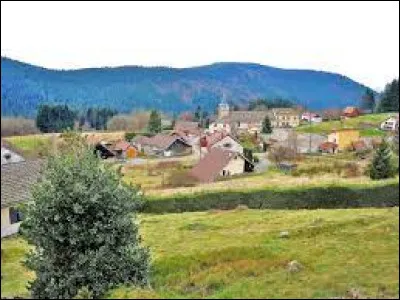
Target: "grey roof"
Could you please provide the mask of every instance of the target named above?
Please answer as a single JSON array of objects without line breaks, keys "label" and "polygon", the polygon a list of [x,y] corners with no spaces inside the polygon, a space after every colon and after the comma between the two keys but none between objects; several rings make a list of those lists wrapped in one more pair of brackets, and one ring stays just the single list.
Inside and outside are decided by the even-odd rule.
[{"label": "grey roof", "polygon": [[5,164],[21,162],[25,160],[21,155],[5,147],[1,147],[1,165]]},{"label": "grey roof", "polygon": [[271,120],[275,120],[277,116],[282,115],[291,115],[298,116],[299,112],[292,108],[275,108],[270,110],[258,111],[231,111],[227,117],[217,119],[216,122],[226,122],[231,123],[229,122],[235,123],[239,122],[244,123],[261,123],[267,115]]},{"label": "grey roof", "polygon": [[27,201],[30,197],[30,191],[31,185],[37,181],[40,176],[41,172],[44,162],[43,160],[30,160],[16,163],[12,163],[1,165],[1,208],[9,207],[20,202]]},{"label": "grey roof", "polygon": [[231,111],[228,117],[222,118],[217,120],[217,122],[225,121],[230,122],[234,122],[253,123],[261,123],[267,115],[271,117],[272,117],[271,112],[269,111]]},{"label": "grey roof", "polygon": [[5,164],[12,163],[20,162],[25,160],[23,155],[21,151],[3,139],[1,139],[1,165]]}]

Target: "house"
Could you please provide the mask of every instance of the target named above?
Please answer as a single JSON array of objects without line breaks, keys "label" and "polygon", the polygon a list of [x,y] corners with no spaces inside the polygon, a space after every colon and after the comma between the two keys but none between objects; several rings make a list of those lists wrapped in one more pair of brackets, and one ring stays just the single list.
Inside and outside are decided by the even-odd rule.
[{"label": "house", "polygon": [[281,127],[285,128],[290,127],[296,127],[300,125],[300,121],[299,112],[296,110],[292,108],[273,108],[272,110],[272,114],[271,125],[274,127]]},{"label": "house", "polygon": [[138,150],[132,145],[128,142],[123,140],[120,140],[112,146],[112,150],[115,154],[116,158],[123,159],[132,159],[136,157],[138,153]]},{"label": "house", "polygon": [[200,128],[198,123],[197,122],[181,121],[176,121],[173,131],[174,132],[178,133],[179,135],[192,136],[199,136],[201,133],[201,128]]},{"label": "house", "polygon": [[313,123],[321,123],[323,121],[321,116],[318,114],[310,112],[306,112],[302,114],[301,119],[301,120]]},{"label": "house", "polygon": [[399,116],[397,113],[397,116],[393,116],[389,118],[383,122],[381,123],[380,127],[382,130],[389,131],[396,131],[399,127]]},{"label": "house", "polygon": [[344,109],[342,113],[342,116],[346,118],[350,118],[357,117],[361,115],[361,111],[357,107],[353,107],[349,106]]},{"label": "house", "polygon": [[198,181],[203,183],[207,183],[212,182],[221,177],[232,176],[232,175],[243,174],[245,171],[245,164],[246,162],[253,165],[253,163],[248,161],[242,154],[231,151],[224,150],[220,148],[216,147],[211,149],[191,170],[188,175],[190,176]]},{"label": "house", "polygon": [[360,140],[360,134],[359,130],[350,128],[342,128],[344,129],[340,129],[332,131],[328,136],[328,142],[334,143],[338,145],[337,150],[342,151],[351,148],[353,142]]},{"label": "house", "polygon": [[134,144],[138,150],[150,155],[153,155],[169,157],[174,156],[187,155],[192,153],[192,146],[186,141],[178,136],[172,135],[157,134],[156,136],[150,137],[139,137],[134,140]]},{"label": "house", "polygon": [[115,157],[116,155],[116,154],[112,149],[112,143],[109,143],[103,141],[96,143],[94,146],[94,152],[97,156],[103,158],[101,159],[106,159],[111,157]]},{"label": "house", "polygon": [[229,105],[223,100],[219,105],[218,110],[218,118],[214,121],[210,123],[208,131],[211,133],[218,131],[224,131],[235,134],[242,132],[260,133],[262,128],[262,123],[267,116],[270,118],[272,127],[296,127],[300,125],[300,119],[299,114],[295,109],[289,108],[276,108],[271,110],[261,111],[231,111]]},{"label": "house", "polygon": [[24,161],[24,159],[21,151],[20,151],[2,139],[1,142],[1,165],[9,163],[13,163],[20,162]]},{"label": "house", "polygon": [[224,150],[227,150],[240,153],[243,154],[243,146],[230,134],[226,132],[221,131],[217,131],[212,134],[206,135],[202,137],[201,136],[200,143],[202,153],[207,153],[213,148],[220,148]]},{"label": "house", "polygon": [[31,186],[39,179],[43,164],[43,160],[27,160],[23,159],[22,161],[7,163],[1,165],[1,238],[18,232],[21,220],[22,220],[22,215],[18,210],[17,205],[22,202],[29,200]]},{"label": "house", "polygon": [[320,144],[318,148],[320,152],[327,153],[335,153],[338,147],[338,144],[331,142],[325,142],[321,144]]}]

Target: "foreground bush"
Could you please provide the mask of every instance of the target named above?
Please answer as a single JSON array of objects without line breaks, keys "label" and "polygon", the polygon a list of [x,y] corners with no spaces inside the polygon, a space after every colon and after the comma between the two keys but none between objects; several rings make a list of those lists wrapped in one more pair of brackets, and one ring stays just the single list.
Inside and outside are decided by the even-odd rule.
[{"label": "foreground bush", "polygon": [[122,283],[131,283],[141,286],[148,285],[149,255],[148,250],[139,245],[138,226],[132,220],[132,212],[136,211],[142,202],[136,190],[121,183],[119,176],[109,168],[101,165],[98,159],[93,156],[92,151],[78,148],[73,142],[74,151],[50,158],[44,173],[44,179],[33,188],[33,199],[25,208],[26,219],[21,226],[22,233],[35,250],[29,254],[25,263],[27,267],[36,272],[36,279],[30,283],[29,288],[34,298],[68,299],[77,295],[82,289],[94,297],[99,297],[110,288]]}]

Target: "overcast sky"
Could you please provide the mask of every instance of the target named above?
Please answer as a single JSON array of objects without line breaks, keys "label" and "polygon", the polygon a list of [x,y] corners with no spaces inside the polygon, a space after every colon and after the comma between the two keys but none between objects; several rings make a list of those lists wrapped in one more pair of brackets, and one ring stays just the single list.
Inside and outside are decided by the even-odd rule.
[{"label": "overcast sky", "polygon": [[198,3],[134,2],[48,2],[5,2],[1,1],[1,55],[46,67],[68,69],[86,67],[131,65],[187,67],[224,61],[251,62],[285,68],[322,70],[340,73],[376,89],[382,89],[386,83],[399,75],[399,2],[353,2],[321,3],[223,2]]}]

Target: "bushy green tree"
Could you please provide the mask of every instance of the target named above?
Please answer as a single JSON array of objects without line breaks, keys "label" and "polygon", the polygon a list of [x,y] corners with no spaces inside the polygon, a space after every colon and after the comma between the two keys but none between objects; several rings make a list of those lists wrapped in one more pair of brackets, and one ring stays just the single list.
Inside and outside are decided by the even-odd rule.
[{"label": "bushy green tree", "polygon": [[392,153],[389,145],[385,139],[377,149],[369,168],[369,174],[371,179],[376,180],[385,179],[389,178],[394,177],[395,173],[392,157]]},{"label": "bushy green tree", "polygon": [[272,133],[272,129],[271,122],[268,116],[266,116],[263,121],[262,126],[262,133],[268,134]]},{"label": "bushy green tree", "polygon": [[385,88],[382,96],[378,106],[378,112],[398,112],[399,110],[399,83],[398,79],[394,79],[391,83],[387,84]]},{"label": "bushy green tree", "polygon": [[[28,254],[25,265],[36,273],[36,278],[28,284],[33,298],[69,299],[77,295],[81,289],[86,289],[95,298],[101,296],[107,290],[120,284],[127,283],[143,286],[148,284],[149,264],[149,252],[139,244],[138,226],[135,221],[135,212],[141,204],[141,197],[135,189],[122,183],[118,174],[105,166],[93,155],[93,151],[81,145],[79,140],[71,144],[71,151],[50,158],[43,174],[42,180],[35,185],[32,192],[32,201],[28,202],[24,209],[25,219],[21,226],[21,232],[35,249]],[[67,133],[66,138],[70,142],[73,134]]]},{"label": "bushy green tree", "polygon": [[157,133],[161,132],[162,128],[161,117],[159,113],[156,110],[152,110],[150,116],[148,127],[149,132],[153,133]]}]

